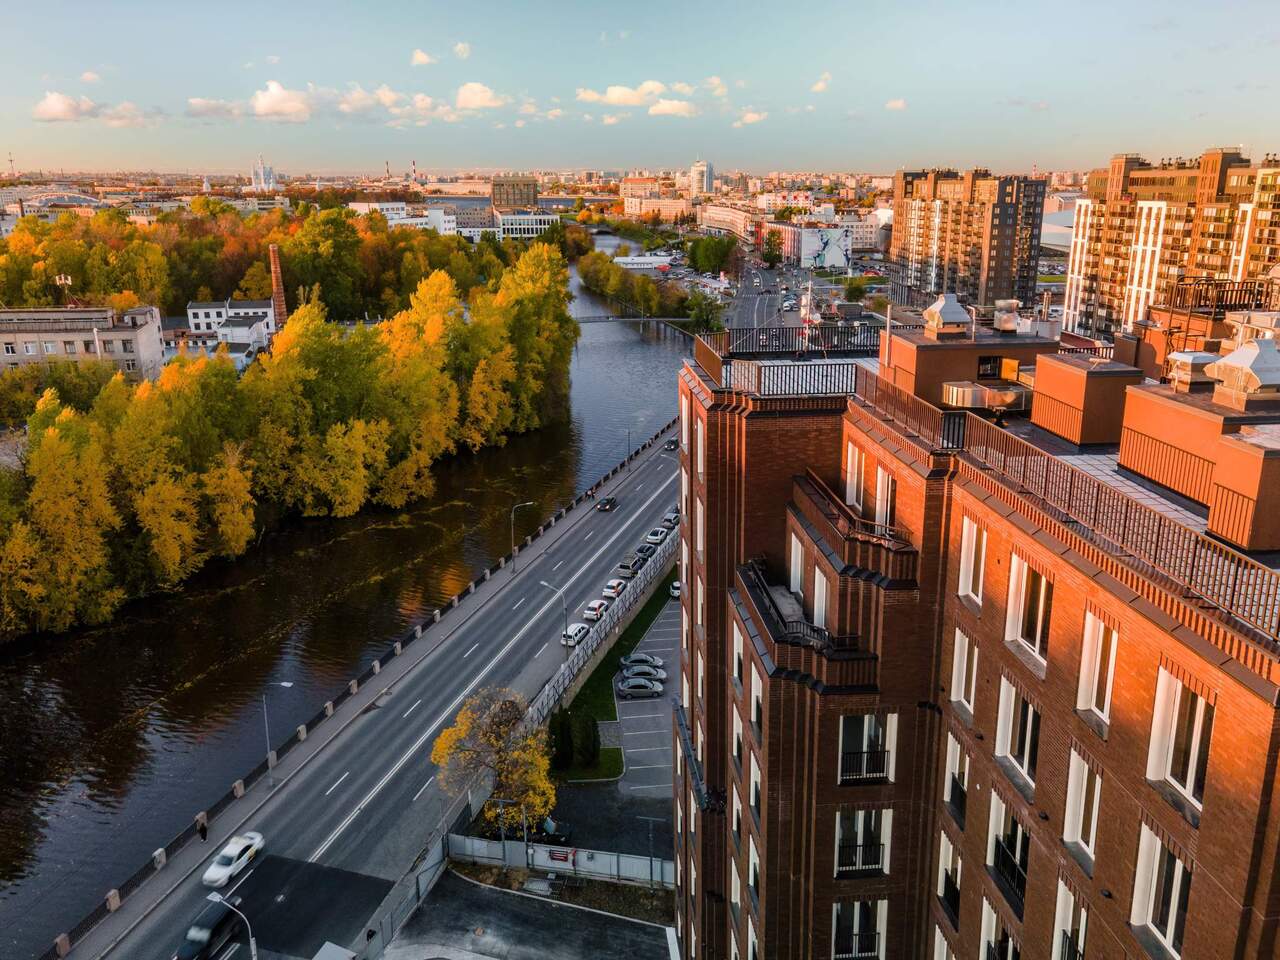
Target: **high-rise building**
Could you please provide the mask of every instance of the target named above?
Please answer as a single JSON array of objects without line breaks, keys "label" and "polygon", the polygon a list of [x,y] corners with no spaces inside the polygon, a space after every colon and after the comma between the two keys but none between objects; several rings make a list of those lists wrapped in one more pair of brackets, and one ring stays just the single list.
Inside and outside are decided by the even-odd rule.
[{"label": "high-rise building", "polygon": [[278,182],[273,167],[266,165],[261,154],[256,163],[251,169],[251,184],[249,188],[250,192],[261,193],[268,193],[275,192],[278,188]]},{"label": "high-rise building", "polygon": [[690,166],[690,184],[689,189],[691,198],[701,195],[714,193],[714,170],[710,162],[699,159]]},{"label": "high-rise building", "polygon": [[1076,202],[1064,306],[1064,329],[1105,334],[1128,329],[1145,318],[1149,306],[1166,302],[1170,290],[1180,279],[1201,277],[1239,281],[1259,278],[1280,261],[1280,157],[1266,156],[1261,164],[1253,164],[1236,149],[1214,148],[1193,160],[1171,159],[1152,164],[1132,153],[1114,156],[1107,167],[1089,173],[1085,195]]},{"label": "high-rise building", "polygon": [[536,209],[538,202],[538,179],[533,176],[499,175],[493,177],[491,184],[491,205],[498,211],[531,210]]},{"label": "high-rise building", "polygon": [[950,170],[900,171],[894,177],[894,220],[889,252],[891,264],[891,296],[896,303],[922,307],[941,293],[954,293],[972,304],[991,304],[1000,299],[1017,299],[1027,305],[1035,299],[1045,181],[1024,176],[994,176],[981,168],[962,173]]},{"label": "high-rise building", "polygon": [[[1145,382],[1140,369],[1109,359],[1111,345],[1047,339],[1007,313],[980,325],[952,298],[927,316],[896,321],[882,343],[873,329],[815,330],[766,347],[731,332],[699,336],[679,377],[682,619],[673,770],[678,941],[685,960],[1069,960],[1127,958],[1206,960],[1274,955],[1279,929],[1280,796],[1280,572],[1280,481],[1265,479],[1280,421],[1276,342],[1245,338],[1268,318],[1243,319],[1235,348],[1164,386]],[[1188,502],[1210,502],[1208,518]]]}]

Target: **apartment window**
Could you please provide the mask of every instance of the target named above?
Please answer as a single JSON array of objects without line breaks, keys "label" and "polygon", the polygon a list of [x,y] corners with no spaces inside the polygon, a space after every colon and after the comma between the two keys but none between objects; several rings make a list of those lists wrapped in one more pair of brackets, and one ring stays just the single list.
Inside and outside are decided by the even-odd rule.
[{"label": "apartment window", "polygon": [[705,549],[705,509],[703,500],[700,497],[696,502],[695,545],[696,549],[700,555],[704,553]]},{"label": "apartment window", "polygon": [[1051,960],[1084,960],[1088,913],[1084,903],[1074,896],[1060,878],[1058,883],[1055,913],[1055,926],[1052,948]]},{"label": "apartment window", "polygon": [[1116,631],[1090,612],[1086,616],[1080,678],[1077,697],[1077,709],[1090,712],[1106,723],[1109,719],[1117,642]]},{"label": "apartment window", "polygon": [[740,912],[741,896],[741,885],[736,864],[731,863],[729,872],[731,881],[730,904],[733,917],[736,925]]},{"label": "apartment window", "polygon": [[997,730],[996,757],[1005,759],[1025,780],[1028,787],[1034,787],[1038,755],[1039,713],[1019,690],[1007,678],[1002,677]]},{"label": "apartment window", "polygon": [[955,956],[948,943],[940,927],[935,925],[935,930],[933,960],[956,960]]},{"label": "apartment window", "polygon": [[749,922],[747,927],[748,933],[748,960],[762,960],[754,927],[754,924]]},{"label": "apartment window", "polygon": [[692,785],[688,792],[688,804],[689,834],[691,838],[696,835],[696,822],[698,810],[694,797]]},{"label": "apartment window", "polygon": [[790,591],[799,596],[803,597],[803,561],[804,557],[800,542],[794,532],[791,536],[790,569]]},{"label": "apartment window", "polygon": [[689,648],[689,625],[688,612],[682,605],[681,612],[682,636],[682,649],[687,656]]},{"label": "apartment window", "polygon": [[1174,852],[1167,848],[1150,828],[1142,824],[1131,916],[1131,924],[1148,929],[1175,957],[1181,955],[1191,881],[1191,870]]},{"label": "apartment window", "polygon": [[837,812],[836,821],[835,876],[841,876],[870,871],[888,873],[891,847],[892,809],[842,809]]},{"label": "apartment window", "polygon": [[740,841],[742,836],[742,806],[736,788],[732,792],[732,829],[735,840]]},{"label": "apartment window", "polygon": [[1083,852],[1091,866],[1096,850],[1096,835],[1101,795],[1102,777],[1075,751],[1071,751],[1063,837],[1068,844],[1073,844]]},{"label": "apartment window", "polygon": [[985,528],[979,526],[966,516],[963,521],[962,530],[961,558],[958,593],[980,605],[982,601],[986,543],[987,536]]},{"label": "apartment window", "polygon": [[687,710],[691,705],[689,683],[688,676],[682,672],[682,704]]},{"label": "apartment window", "polygon": [[759,899],[761,874],[759,857],[754,838],[749,837],[749,888],[757,904]]},{"label": "apartment window", "polygon": [[111,354],[115,352],[115,341],[111,339],[103,339],[101,342],[101,348],[103,353]]},{"label": "apartment window", "polygon": [[953,926],[959,926],[960,886],[962,871],[962,858],[960,852],[944,831],[939,834],[939,864],[936,894]]},{"label": "apartment window", "polygon": [[682,537],[681,542],[681,565],[679,575],[687,585],[689,577],[689,550],[688,541]]},{"label": "apartment window", "polygon": [[687,517],[689,509],[689,477],[687,472],[682,466],[681,471],[681,511],[682,515]]},{"label": "apartment window", "polygon": [[3,351],[5,355],[11,356],[16,355],[16,344],[12,342],[5,342],[3,345]]},{"label": "apartment window", "polygon": [[990,902],[983,898],[981,960],[1021,960],[1020,947],[1013,934],[999,917]]},{"label": "apartment window", "polygon": [[1203,697],[1186,687],[1167,671],[1161,667],[1158,678],[1147,776],[1149,780],[1167,783],[1198,808],[1202,803],[1215,707]]},{"label": "apartment window", "polygon": [[1008,616],[1006,626],[1006,641],[1017,641],[1040,661],[1047,659],[1048,636],[1052,602],[1053,584],[1038,571],[1031,567],[1018,555],[1014,554],[1011,563]]},{"label": "apartment window", "polygon": [[705,692],[706,683],[705,660],[701,648],[697,653],[697,676],[698,692],[699,698],[705,702],[706,697]]},{"label": "apartment window", "polygon": [[122,352],[126,354],[130,354],[134,353],[134,342],[131,340],[121,340],[121,344]]},{"label": "apartment window", "polygon": [[896,481],[891,473],[878,465],[877,471],[876,506],[875,523],[890,527],[895,523],[896,513],[895,507]]},{"label": "apartment window", "polygon": [[700,479],[705,476],[705,428],[702,419],[695,419],[696,461],[696,472]]},{"label": "apartment window", "polygon": [[749,802],[758,823],[762,813],[762,779],[759,765],[753,752],[750,762],[750,785]]},{"label": "apartment window", "polygon": [[740,690],[745,678],[744,669],[745,664],[743,639],[740,629],[735,621],[732,626],[733,644],[734,668],[733,677]]},{"label": "apartment window", "polygon": [[990,803],[987,859],[987,864],[1002,891],[1018,916],[1022,916],[1025,895],[1029,854],[1029,833],[998,794],[992,791]]},{"label": "apartment window", "polygon": [[967,791],[967,775],[969,763],[969,757],[956,738],[948,730],[947,739],[946,772],[943,786],[944,800],[958,824],[963,828],[965,823]]},{"label": "apartment window", "polygon": [[35,355],[36,353],[37,344],[33,341],[23,342],[23,347],[25,355]]},{"label": "apartment window", "polygon": [[961,704],[972,714],[974,709],[978,660],[978,648],[976,642],[970,639],[957,629],[955,633],[951,687],[952,701]]},{"label": "apartment window", "polygon": [[825,629],[827,620],[827,605],[829,582],[825,574],[815,567],[813,611],[813,625]]},{"label": "apartment window", "polygon": [[884,941],[883,932],[887,925],[887,900],[841,902],[833,904],[833,939],[832,960],[862,960],[866,958],[882,958],[884,954]]},{"label": "apartment window", "polygon": [[733,723],[733,757],[740,772],[744,757],[744,750],[743,729],[741,719],[736,709],[732,711]]},{"label": "apartment window", "polygon": [[845,502],[860,513],[863,505],[863,479],[865,467],[865,454],[861,449],[851,442],[846,443],[846,465]]},{"label": "apartment window", "polygon": [[132,359],[126,359],[123,363],[123,369],[128,372],[134,372],[137,368],[136,360]]},{"label": "apartment window", "polygon": [[763,679],[757,668],[753,664],[752,671],[752,708],[751,721],[755,729],[757,740],[762,736],[763,722]]},{"label": "apartment window", "polygon": [[896,737],[896,714],[890,714],[884,717],[874,714],[857,714],[842,716],[840,730],[840,749],[839,782],[843,784],[870,779],[893,779],[893,742]]},{"label": "apartment window", "polygon": [[687,394],[681,393],[680,400],[680,421],[681,437],[680,441],[682,449],[687,451],[688,447],[689,433],[689,398]]},{"label": "apartment window", "polygon": [[95,344],[94,340],[84,340],[82,344],[84,352],[89,354],[96,353]]},{"label": "apartment window", "polygon": [[44,355],[53,355],[56,351],[57,345],[55,341],[42,341],[42,348]]}]

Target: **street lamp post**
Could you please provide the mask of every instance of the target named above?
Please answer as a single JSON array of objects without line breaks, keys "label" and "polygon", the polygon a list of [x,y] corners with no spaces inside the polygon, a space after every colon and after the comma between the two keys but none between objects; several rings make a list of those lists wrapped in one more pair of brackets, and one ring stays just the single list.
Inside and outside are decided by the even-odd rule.
[{"label": "street lamp post", "polygon": [[[269,756],[272,750],[272,745],[269,728],[269,724],[266,694],[265,689],[261,696],[263,712],[264,730],[267,756]],[[288,689],[292,687],[293,683],[289,681],[272,682],[267,685],[278,686]],[[270,771],[271,769],[269,765],[268,773],[269,786],[274,786],[274,778]]]},{"label": "street lamp post", "polygon": [[648,822],[649,855],[650,881],[650,886],[654,887],[654,859],[653,846],[654,840],[653,831],[655,822],[667,822],[659,818],[645,816],[637,817]]},{"label": "street lamp post", "polygon": [[510,512],[511,532],[511,566],[513,577],[516,571],[516,555],[514,535],[514,520],[516,511],[520,508],[534,505],[534,501],[527,501],[513,505]]},{"label": "street lamp post", "polygon": [[564,619],[564,631],[562,635],[562,645],[565,651],[565,661],[567,661],[569,655],[568,632],[568,624],[567,603],[564,592],[566,587],[558,588],[543,579],[541,585],[553,591],[561,600]]},{"label": "street lamp post", "polygon": [[248,931],[250,952],[250,960],[257,960],[256,941],[253,935],[251,925],[246,915],[241,911],[229,900],[217,891],[212,891],[207,895],[206,899],[211,902],[223,904],[237,914],[244,922]]}]

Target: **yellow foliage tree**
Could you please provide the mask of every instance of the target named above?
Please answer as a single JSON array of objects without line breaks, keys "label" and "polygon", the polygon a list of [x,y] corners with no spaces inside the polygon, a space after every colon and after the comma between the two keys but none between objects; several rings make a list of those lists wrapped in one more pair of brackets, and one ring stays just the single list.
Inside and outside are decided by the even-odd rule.
[{"label": "yellow foliage tree", "polygon": [[160,586],[173,587],[198,567],[202,559],[197,548],[201,536],[194,486],[184,478],[172,474],[158,477],[144,489],[136,507],[137,521],[147,536],[151,562]]},{"label": "yellow foliage tree", "polygon": [[488,688],[475,692],[462,706],[453,724],[438,735],[431,752],[431,761],[437,768],[438,781],[449,794],[458,795],[467,790],[478,777],[487,776],[493,779],[493,795],[511,803],[485,805],[486,822],[511,828],[520,825],[522,810],[529,823],[537,823],[548,817],[555,805],[556,793],[551,777],[545,729],[524,723],[528,703],[510,689]]},{"label": "yellow foliage tree", "polygon": [[214,466],[200,478],[212,521],[213,550],[219,555],[230,558],[243,554],[253,536],[255,503],[252,494],[251,470],[239,445],[228,442]]}]

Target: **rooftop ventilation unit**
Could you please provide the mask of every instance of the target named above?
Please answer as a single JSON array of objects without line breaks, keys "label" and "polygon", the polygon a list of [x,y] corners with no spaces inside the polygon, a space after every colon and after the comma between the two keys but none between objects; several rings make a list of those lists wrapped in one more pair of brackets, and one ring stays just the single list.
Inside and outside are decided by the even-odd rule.
[{"label": "rooftop ventilation unit", "polygon": [[1247,396],[1268,395],[1272,398],[1280,399],[1280,350],[1273,339],[1254,339],[1243,344],[1224,357],[1206,366],[1205,373],[1217,380],[1220,385],[1214,393],[1225,392]]},{"label": "rooftop ventilation unit", "polygon": [[935,302],[922,312],[927,335],[933,339],[950,339],[968,337],[971,327],[971,318],[969,313],[959,302],[954,294],[948,293],[939,296]]},{"label": "rooftop ventilation unit", "polygon": [[993,328],[996,332],[1006,335],[1013,335],[1017,333],[1019,328],[1019,315],[1020,301],[1016,299],[1002,299],[996,301],[993,320]]},{"label": "rooftop ventilation unit", "polygon": [[1206,368],[1219,358],[1216,354],[1194,351],[1183,351],[1169,354],[1167,359],[1169,367],[1168,378],[1175,392],[1186,393],[1207,391],[1213,388],[1214,380],[1206,373]]}]

